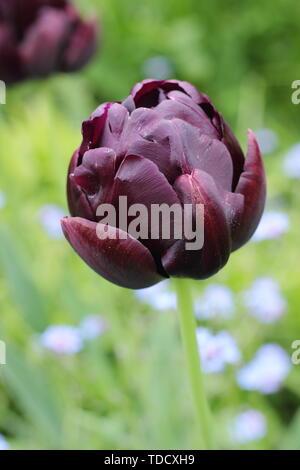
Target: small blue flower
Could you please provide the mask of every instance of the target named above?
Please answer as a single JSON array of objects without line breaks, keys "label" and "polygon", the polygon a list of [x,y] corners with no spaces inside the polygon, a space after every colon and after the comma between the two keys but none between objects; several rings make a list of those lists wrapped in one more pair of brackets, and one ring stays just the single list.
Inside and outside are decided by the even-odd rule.
[{"label": "small blue flower", "polygon": [[235,310],[234,299],[233,293],[230,288],[220,284],[212,284],[205,288],[204,294],[200,298],[196,300],[195,305],[195,309],[196,315],[198,319],[210,319],[214,318],[227,319],[233,316]]},{"label": "small blue flower", "polygon": [[89,315],[82,320],[79,326],[80,332],[81,332],[81,336],[86,340],[92,340],[100,336],[106,331],[107,325],[105,320],[99,315]]},{"label": "small blue flower", "polygon": [[259,129],[254,132],[258,142],[262,154],[269,154],[273,152],[277,149],[278,145],[278,137],[276,133],[272,130],[267,128],[262,128],[260,129]]},{"label": "small blue flower", "polygon": [[264,213],[258,226],[252,238],[253,241],[256,242],[267,240],[276,239],[280,237],[289,230],[290,222],[288,215],[282,212],[276,211],[270,211],[265,213]]},{"label": "small blue flower", "polygon": [[177,303],[176,294],[169,289],[169,281],[165,281],[151,287],[134,291],[135,295],[138,299],[141,302],[149,305],[153,308],[157,310],[161,310],[176,309]]},{"label": "small blue flower", "polygon": [[256,280],[248,290],[244,292],[244,299],[245,305],[249,312],[253,316],[263,323],[271,323],[275,322],[281,318],[285,311],[287,304],[280,291],[280,288],[277,282],[271,278],[264,277]]},{"label": "small blue flower", "polygon": [[79,352],[83,347],[83,343],[80,330],[74,326],[66,325],[54,325],[49,327],[41,334],[40,338],[40,342],[42,346],[46,348],[59,355],[73,355]]},{"label": "small blue flower", "polygon": [[42,226],[45,232],[48,236],[50,238],[56,239],[60,239],[64,237],[62,232],[60,220],[65,216],[65,212],[61,207],[54,205],[50,204],[42,207],[39,212],[39,219]]},{"label": "small blue flower", "polygon": [[277,344],[265,344],[256,353],[253,360],[239,370],[237,374],[237,381],[240,387],[245,390],[253,390],[258,391],[264,394],[269,394],[277,392],[281,387],[282,383],[289,373],[291,366],[291,362],[287,353]]},{"label": "small blue flower", "polygon": [[10,450],[10,446],[8,442],[2,434],[0,434],[0,450]]},{"label": "small blue flower", "polygon": [[145,60],[142,66],[142,73],[144,77],[152,77],[153,79],[162,80],[167,79],[173,75],[174,70],[172,65],[170,61],[167,57],[163,56],[155,56]]},{"label": "small blue flower", "polygon": [[297,144],[290,148],[288,152],[286,154],[283,164],[283,168],[286,175],[290,178],[300,179],[300,143],[297,143]]},{"label": "small blue flower", "polygon": [[234,339],[230,334],[225,331],[221,331],[215,335],[208,329],[200,326],[197,330],[197,339],[199,352],[202,364],[202,368],[205,373],[221,373],[225,368],[227,364],[235,364],[240,361],[241,355]]},{"label": "small blue flower", "polygon": [[229,428],[229,432],[233,443],[241,445],[260,440],[266,435],[267,429],[267,421],[264,415],[260,411],[253,409],[248,410],[244,411],[237,414],[232,421]]}]

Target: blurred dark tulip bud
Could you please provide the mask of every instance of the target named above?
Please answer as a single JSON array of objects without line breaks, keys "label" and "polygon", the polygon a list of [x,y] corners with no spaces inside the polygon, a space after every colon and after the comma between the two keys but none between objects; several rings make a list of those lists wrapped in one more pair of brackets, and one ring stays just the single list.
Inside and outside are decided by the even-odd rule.
[{"label": "blurred dark tulip bud", "polygon": [[47,76],[55,72],[72,72],[81,68],[89,61],[96,51],[97,47],[97,25],[95,20],[83,21],[69,0],[0,0],[0,79],[9,84],[31,78]]},{"label": "blurred dark tulip bud", "polygon": [[[127,99],[122,103],[106,103],[98,107],[88,120],[83,123],[83,140],[81,146],[74,154],[70,163],[67,186],[69,207],[72,216],[62,219],[64,234],[76,252],[98,273],[108,280],[118,285],[131,288],[144,288],[170,276],[204,279],[216,274],[226,263],[231,253],[247,242],[255,231],[263,211],[266,192],[265,175],[259,147],[252,131],[248,132],[248,151],[245,157],[232,131],[207,96],[201,93],[191,84],[174,80],[164,81],[146,80],[135,86]],[[128,205],[136,203],[144,204],[149,209],[152,204],[182,204],[204,204],[204,244],[201,249],[188,251],[184,239],[136,239],[127,234],[121,239],[100,239],[96,233],[96,226],[101,231],[100,218],[96,216],[97,207],[103,203],[117,204],[120,195],[127,196]]]}]

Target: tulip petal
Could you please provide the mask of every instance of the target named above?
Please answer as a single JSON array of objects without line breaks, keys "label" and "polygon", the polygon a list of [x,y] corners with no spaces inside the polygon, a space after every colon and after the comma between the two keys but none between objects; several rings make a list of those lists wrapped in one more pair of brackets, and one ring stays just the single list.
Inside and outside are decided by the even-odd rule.
[{"label": "tulip petal", "polygon": [[69,72],[75,71],[81,68],[88,63],[91,57],[95,54],[97,47],[97,24],[96,20],[87,21],[87,22],[79,20],[70,38],[63,57],[61,70]]},{"label": "tulip petal", "polygon": [[177,118],[182,120],[190,124],[200,130],[202,133],[215,138],[218,138],[218,134],[215,128],[207,117],[204,111],[192,101],[192,99],[182,92],[177,91],[173,91],[168,94],[169,99],[161,102],[156,108],[155,111],[164,119],[171,120]]},{"label": "tulip petal", "polygon": [[20,62],[16,44],[14,40],[14,36],[11,28],[4,24],[0,28],[0,80],[2,80],[7,84],[15,83],[23,78],[23,72],[20,66]]},{"label": "tulip petal", "polygon": [[226,146],[230,153],[232,159],[233,165],[233,173],[232,190],[234,191],[243,170],[245,160],[243,152],[231,128],[221,115],[216,109],[209,97],[207,95],[201,94],[200,106],[205,112],[207,116],[211,121],[215,128],[219,136],[219,138]]},{"label": "tulip petal", "polygon": [[[173,183],[180,173],[180,168],[178,163],[180,159],[181,142],[176,129],[172,122],[160,118],[155,111],[143,108],[138,108],[132,115],[126,132],[124,136],[124,147],[127,140],[127,154],[140,156],[148,159],[155,163],[159,169],[166,177],[170,183]],[[134,116],[134,122],[131,121]]]},{"label": "tulip petal", "polygon": [[58,69],[61,60],[64,44],[71,30],[72,25],[72,21],[64,11],[56,10],[52,8],[43,8],[38,18],[28,30],[24,39],[20,47],[20,54],[23,65],[26,71],[29,75],[38,77],[47,75]]},{"label": "tulip petal", "polygon": [[58,9],[64,9],[67,5],[67,0],[0,0],[0,21],[1,18],[5,21],[14,23],[17,38],[21,38],[24,36],[24,32],[36,19],[38,14],[41,7],[50,7]]},{"label": "tulip petal", "polygon": [[[109,281],[126,288],[136,289],[148,287],[158,282],[163,279],[157,272],[155,263],[148,249],[139,242],[121,230],[99,224],[84,219],[75,217],[77,218],[64,218],[62,221],[62,228],[67,239],[73,248],[86,263],[97,273]],[[103,233],[107,230],[107,238],[103,239],[98,238],[97,233]]]},{"label": "tulip petal", "polygon": [[130,94],[122,103],[123,106],[127,109],[130,114],[136,109],[135,103],[133,98]]},{"label": "tulip petal", "polygon": [[92,114],[89,119],[83,122],[82,127],[82,131],[83,139],[82,143],[80,147],[80,155],[82,156],[87,150],[95,148],[99,146],[106,120],[109,108],[115,103],[110,102],[106,102],[99,106]]},{"label": "tulip petal", "polygon": [[212,176],[217,184],[222,188],[226,190],[231,190],[232,184],[233,167],[231,157],[226,147],[223,143],[204,134],[199,134],[198,130],[181,120],[177,119],[173,121],[177,130],[176,134],[179,134],[182,144],[182,152],[180,165],[183,173],[191,173],[193,169],[203,170]]},{"label": "tulip petal", "polygon": [[204,242],[203,247],[197,250],[186,250],[186,239],[176,241],[164,255],[162,259],[162,265],[169,276],[182,277],[190,277],[196,279],[205,279],[217,273],[226,263],[229,257],[231,249],[230,229],[223,206],[223,202],[219,190],[216,186],[212,177],[203,171],[195,169],[191,175],[183,175],[179,177],[175,184],[175,188],[180,199],[183,204],[193,204],[194,208],[193,221],[196,213],[196,204],[200,204],[204,205]]},{"label": "tulip petal", "polygon": [[115,177],[115,187],[114,189],[117,194],[128,195],[128,204],[136,203],[136,201],[150,208],[151,204],[158,204],[165,203],[169,205],[176,203],[180,203],[176,193],[165,177],[154,163],[142,157],[133,155],[127,155],[123,161]]},{"label": "tulip petal", "polygon": [[[154,100],[152,104],[150,99],[146,100],[145,101],[145,96],[149,95],[154,90],[160,87],[164,82],[163,80],[157,80],[147,79],[136,84],[131,91],[131,95],[132,95],[135,102],[136,106],[149,107],[157,105],[156,100]],[[149,106],[147,106],[147,101],[149,101]],[[151,99],[151,94],[150,97]]]},{"label": "tulip petal", "polygon": [[222,128],[222,141],[226,146],[229,151],[232,158],[233,166],[233,173],[232,190],[235,190],[244,167],[245,162],[245,158],[242,150],[231,128],[227,122],[220,116]]},{"label": "tulip petal", "polygon": [[170,182],[172,182],[178,174],[178,172],[174,173],[170,163],[170,144],[169,137],[165,137],[159,140],[154,132],[149,134],[150,135],[144,137],[140,136],[129,145],[127,155],[135,155],[146,158],[156,164],[159,169],[161,173],[163,173]]},{"label": "tulip petal", "polygon": [[93,149],[86,152],[83,157],[81,165],[74,169],[73,174],[70,174],[70,179],[84,191],[87,200],[92,210],[93,215],[92,220],[96,220],[96,214],[98,206],[106,201],[113,185],[116,167],[116,153],[111,149],[102,147],[102,148]]},{"label": "tulip petal", "polygon": [[125,131],[128,121],[129,117],[129,113],[126,107],[121,104],[117,103],[113,103],[108,109],[107,116],[103,130],[103,133],[101,139],[101,146],[109,148],[113,148],[117,153],[123,153],[119,151],[121,137]]},{"label": "tulip petal", "polygon": [[84,217],[88,219],[93,220],[94,216],[86,195],[80,186],[78,186],[74,180],[70,178],[70,175],[74,173],[74,171],[78,164],[78,161],[80,157],[79,150],[77,150],[73,155],[69,166],[67,180],[67,196],[69,209],[72,216]]},{"label": "tulip petal", "polygon": [[[199,92],[197,88],[188,82],[184,81],[173,80],[169,80],[165,83],[176,85],[177,85],[178,89],[177,87],[176,89],[184,91],[185,93],[191,97],[194,102],[198,104],[201,102],[203,94]],[[175,89],[175,88],[176,87],[172,88]]]},{"label": "tulip petal", "polygon": [[182,91],[191,97],[195,102],[200,103],[202,95],[194,86],[189,83],[184,81],[172,80],[160,80],[146,79],[141,82],[137,83],[132,89],[131,94],[134,100],[137,107],[143,106],[144,107],[151,107],[156,106],[159,102],[159,89],[163,90],[167,92],[174,90]]},{"label": "tulip petal", "polygon": [[236,250],[246,243],[251,237],[256,229],[264,209],[266,194],[266,189],[265,172],[260,150],[254,134],[250,129],[248,132],[248,150],[244,168],[237,186],[235,193],[240,194],[244,196],[244,201],[243,210],[238,210],[235,216],[237,220],[237,222],[233,231],[233,250]]},{"label": "tulip petal", "polygon": [[[116,148],[115,148],[117,156],[122,158],[130,151],[131,153],[131,145],[135,143],[138,140],[142,139],[150,133],[153,127],[159,120],[159,116],[154,110],[146,108],[138,108],[133,111],[128,119],[126,119],[124,128],[121,134],[119,139],[116,138]],[[107,141],[103,138],[103,145],[107,146]]]},{"label": "tulip petal", "polygon": [[151,218],[151,212],[153,205],[159,206],[164,204],[170,207],[174,204],[181,205],[176,193],[165,177],[154,163],[144,158],[134,155],[127,155],[123,161],[116,175],[112,198],[113,205],[117,208],[119,201],[119,196],[127,196],[127,203],[129,207],[136,203],[142,204],[147,210],[148,215],[147,220],[149,230],[148,239],[142,239],[143,244],[149,248],[158,264],[160,261],[160,253],[165,250],[174,243],[172,227],[174,227],[172,214],[170,218],[170,237],[166,238],[162,237],[162,225],[160,220],[157,229],[159,235],[159,239],[155,239],[151,238],[151,230],[157,222]]}]

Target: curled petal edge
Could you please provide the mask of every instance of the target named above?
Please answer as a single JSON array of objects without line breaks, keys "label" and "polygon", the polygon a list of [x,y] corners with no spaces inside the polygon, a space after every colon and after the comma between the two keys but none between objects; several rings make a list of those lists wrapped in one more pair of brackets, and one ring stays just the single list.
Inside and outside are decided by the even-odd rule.
[{"label": "curled petal edge", "polygon": [[252,130],[248,129],[248,149],[243,172],[240,177],[235,194],[240,194],[244,196],[244,201],[243,208],[237,211],[235,215],[236,222],[232,232],[232,243],[233,241],[232,251],[236,250],[246,243],[251,237],[255,231],[262,215],[264,209],[266,196],[266,185],[265,172],[262,158],[258,143]]},{"label": "curled petal edge", "polygon": [[74,171],[78,164],[78,161],[80,157],[79,150],[76,150],[72,157],[69,167],[68,171],[67,182],[67,198],[68,202],[69,210],[72,216],[81,216],[92,220],[94,218],[93,213],[85,193],[80,186],[78,186],[75,182],[70,176]]}]

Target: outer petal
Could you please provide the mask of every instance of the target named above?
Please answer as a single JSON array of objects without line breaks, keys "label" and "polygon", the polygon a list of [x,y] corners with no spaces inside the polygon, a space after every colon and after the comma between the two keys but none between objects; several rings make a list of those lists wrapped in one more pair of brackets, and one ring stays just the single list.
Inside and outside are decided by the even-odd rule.
[{"label": "outer petal", "polygon": [[[112,103],[107,111],[107,114],[101,138],[101,146],[111,148],[113,148],[118,155],[120,153],[119,149],[122,135],[126,132],[126,128],[128,127],[129,113],[126,107],[121,104],[117,103]],[[123,158],[125,152],[121,152]]]},{"label": "outer petal", "polygon": [[17,47],[14,43],[14,40],[11,28],[4,24],[0,24],[0,80],[3,80],[6,84],[10,84],[18,81],[23,78],[23,73],[21,68],[20,59],[18,54]]},{"label": "outer petal", "polygon": [[30,27],[20,48],[20,54],[26,73],[33,76],[45,76],[56,70],[59,66],[65,42],[71,30],[72,22],[67,14],[63,11],[57,10],[50,8],[44,8],[36,22]]},{"label": "outer petal", "polygon": [[216,130],[219,135],[219,139],[225,144],[231,155],[233,164],[233,177],[232,190],[235,190],[237,184],[241,174],[243,170],[245,160],[243,152],[230,126],[224,119],[221,114],[217,111],[214,105],[208,96],[204,94],[201,94],[200,106],[205,112],[210,119]]},{"label": "outer petal", "polygon": [[83,122],[82,127],[82,131],[83,139],[82,143],[80,147],[80,152],[81,158],[87,150],[95,148],[100,146],[100,141],[103,131],[107,116],[108,110],[115,103],[107,102],[99,106],[92,114],[89,119]]},{"label": "outer petal", "polygon": [[231,155],[233,164],[233,175],[232,190],[234,191],[236,187],[244,167],[245,161],[244,155],[242,150],[231,128],[227,122],[221,117],[222,131],[222,142],[225,144]]},{"label": "outer petal", "polygon": [[259,147],[253,132],[249,129],[248,134],[248,151],[243,172],[241,176],[235,192],[244,196],[244,201],[243,210],[235,216],[237,221],[233,233],[233,250],[237,249],[246,243],[250,239],[257,227],[264,209],[266,194],[266,184],[264,167]]},{"label": "outer petal", "polygon": [[230,229],[224,207],[220,192],[211,176],[200,170],[196,170],[190,175],[183,175],[176,180],[175,188],[183,204],[204,204],[204,244],[202,249],[188,252],[185,248],[186,240],[179,240],[167,251],[163,257],[162,262],[164,268],[168,275],[178,277],[190,277],[196,279],[204,279],[213,275],[221,269],[226,263],[229,257],[231,249]]},{"label": "outer petal", "polygon": [[70,38],[69,43],[63,57],[62,70],[68,72],[75,71],[87,64],[96,51],[97,47],[97,24],[96,20],[93,20],[86,22],[79,20],[77,25]]},{"label": "outer petal", "polygon": [[13,22],[18,37],[23,37],[25,31],[36,19],[38,15],[41,8],[47,6],[54,8],[61,9],[66,8],[68,0],[0,0],[0,20],[3,19],[10,23]]},{"label": "outer petal", "polygon": [[97,220],[95,216],[98,206],[109,198],[109,194],[113,185],[116,166],[116,154],[112,149],[104,148],[99,148],[90,150],[85,153],[82,160],[82,164],[74,169],[74,173],[70,173],[70,185],[73,183],[82,191],[87,200],[94,216],[90,217],[83,213],[83,217],[93,220]]},{"label": "outer petal", "polygon": [[74,180],[70,179],[70,175],[74,173],[74,171],[78,164],[79,157],[80,157],[78,149],[73,155],[69,166],[67,180],[67,196],[69,209],[72,216],[84,217],[88,219],[93,220],[93,213],[90,206],[86,195],[80,186],[78,186]]},{"label": "outer petal", "polygon": [[[92,269],[109,281],[114,283],[122,287],[136,289],[148,287],[158,282],[163,279],[157,272],[155,263],[148,249],[139,242],[120,230],[108,227],[111,237],[114,233],[126,235],[126,239],[119,239],[107,238],[103,240],[99,239],[96,232],[97,223],[80,218],[66,218],[62,220],[62,228],[67,239],[73,248]],[[99,224],[98,229],[104,231],[104,225]]]}]

